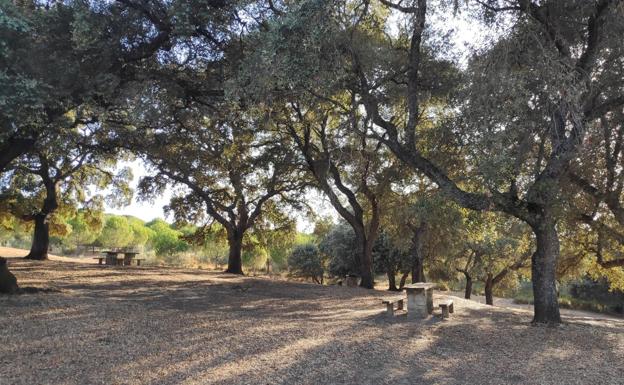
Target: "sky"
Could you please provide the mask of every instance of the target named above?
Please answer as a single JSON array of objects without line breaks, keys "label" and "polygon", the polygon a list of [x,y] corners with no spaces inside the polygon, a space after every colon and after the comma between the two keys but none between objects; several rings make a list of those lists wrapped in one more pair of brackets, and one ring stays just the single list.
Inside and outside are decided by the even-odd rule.
[{"label": "sky", "polygon": [[[152,202],[148,202],[140,201],[136,195],[133,197],[132,202],[129,206],[118,208],[107,206],[105,209],[107,213],[122,215],[132,215],[145,221],[149,221],[156,218],[166,218],[163,207],[168,204],[171,197],[171,192],[169,189],[163,196],[159,197]],[[133,162],[124,162],[119,165],[118,168],[129,167],[132,169],[134,179],[130,185],[136,193],[136,188],[141,177],[147,174],[146,166],[142,161],[137,159]]]},{"label": "sky", "polygon": [[[474,20],[470,20],[460,13],[445,20],[438,19],[435,15],[431,19],[435,26],[436,31],[445,32],[452,32],[453,51],[457,53],[456,57],[460,63],[465,64],[470,48],[483,44],[487,31],[474,23]],[[172,222],[172,218],[165,215],[163,207],[168,204],[173,192],[169,189],[165,194],[151,202],[139,201],[135,195],[130,206],[120,208],[106,207],[106,213],[135,216],[145,221],[149,221],[155,218],[162,218]],[[337,219],[337,215],[326,198],[319,192],[309,192],[304,199],[315,208],[317,215]],[[135,192],[139,179],[147,173],[145,164],[140,160],[120,165],[120,167],[129,167],[133,170],[134,179],[131,184]],[[310,233],[313,229],[313,224],[301,213],[297,218],[297,227],[299,231]]]}]

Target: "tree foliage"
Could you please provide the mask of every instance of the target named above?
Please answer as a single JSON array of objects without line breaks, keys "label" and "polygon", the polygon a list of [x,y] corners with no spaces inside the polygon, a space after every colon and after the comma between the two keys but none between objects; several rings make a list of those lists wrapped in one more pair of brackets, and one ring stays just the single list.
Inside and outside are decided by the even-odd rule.
[{"label": "tree foliage", "polygon": [[323,284],[324,268],[323,257],[316,245],[312,244],[296,245],[288,256],[288,264],[290,272],[295,276],[311,279],[318,284]]}]

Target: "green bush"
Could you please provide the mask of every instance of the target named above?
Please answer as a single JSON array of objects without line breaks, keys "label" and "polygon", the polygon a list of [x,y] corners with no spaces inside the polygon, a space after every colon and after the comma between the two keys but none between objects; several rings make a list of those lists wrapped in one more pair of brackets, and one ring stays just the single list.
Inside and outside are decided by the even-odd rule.
[{"label": "green bush", "polygon": [[172,228],[168,223],[163,220],[158,219],[149,223],[148,226],[151,231],[149,234],[149,241],[157,256],[168,257],[170,259],[177,254],[187,251],[191,246],[181,238],[182,233]]},{"label": "green bush", "polygon": [[352,274],[356,275],[360,273],[359,267],[357,263],[358,257],[358,246],[356,242],[355,234],[350,226],[345,224],[340,224],[333,227],[329,233],[322,239],[319,245],[320,251],[329,257],[328,270],[330,275],[339,277],[343,277],[348,274]]},{"label": "green bush", "polygon": [[438,282],[437,285],[437,289],[441,291],[449,291],[449,286],[447,282]]},{"label": "green bush", "polygon": [[307,244],[295,246],[288,258],[288,264],[291,275],[311,279],[317,283],[323,283],[324,269],[321,255],[316,245],[310,243]]},{"label": "green bush", "polygon": [[[580,299],[567,295],[561,295],[558,300],[561,308],[576,310],[587,311],[599,313],[622,313],[622,307],[617,305],[605,304],[594,301]],[[514,303],[519,304],[533,304],[533,298],[532,294],[522,293],[518,293],[514,298]]]},{"label": "green bush", "polygon": [[267,265],[268,255],[267,251],[260,247],[254,247],[252,250],[243,250],[242,260],[243,264],[247,269],[256,270],[260,270],[265,269]]}]

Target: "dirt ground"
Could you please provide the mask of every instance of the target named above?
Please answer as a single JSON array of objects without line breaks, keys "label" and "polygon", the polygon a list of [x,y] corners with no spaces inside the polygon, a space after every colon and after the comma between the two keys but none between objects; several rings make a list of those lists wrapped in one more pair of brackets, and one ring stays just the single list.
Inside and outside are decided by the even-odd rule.
[{"label": "dirt ground", "polygon": [[385,317],[381,299],[390,296],[386,292],[334,286],[330,287],[261,278],[239,277],[206,271],[143,267],[110,267],[54,260],[40,263],[10,258],[9,265],[22,285],[57,289],[61,292],[0,297],[0,384],[349,384],[624,384],[624,320],[566,316],[564,325],[555,328],[530,326],[531,313],[525,310],[492,307],[454,297],[456,311],[449,320],[441,321],[437,316],[420,322],[409,321],[404,314],[391,319]]}]

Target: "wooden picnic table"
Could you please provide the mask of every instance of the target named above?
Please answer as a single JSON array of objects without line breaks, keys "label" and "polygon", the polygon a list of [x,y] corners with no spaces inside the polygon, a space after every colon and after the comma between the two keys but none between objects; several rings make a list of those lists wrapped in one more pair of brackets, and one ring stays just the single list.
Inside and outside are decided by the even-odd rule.
[{"label": "wooden picnic table", "polygon": [[408,318],[425,318],[433,313],[433,290],[437,285],[434,283],[429,283],[420,282],[411,284],[404,286],[407,296],[407,314]]}]

